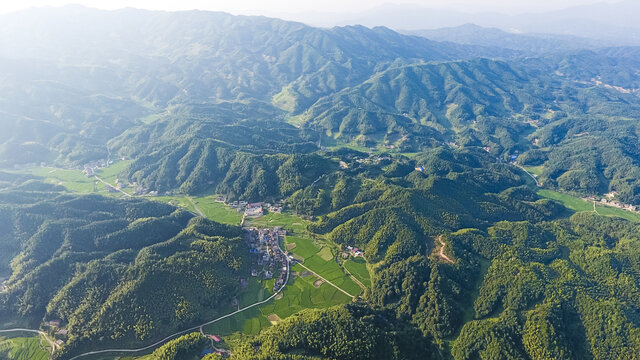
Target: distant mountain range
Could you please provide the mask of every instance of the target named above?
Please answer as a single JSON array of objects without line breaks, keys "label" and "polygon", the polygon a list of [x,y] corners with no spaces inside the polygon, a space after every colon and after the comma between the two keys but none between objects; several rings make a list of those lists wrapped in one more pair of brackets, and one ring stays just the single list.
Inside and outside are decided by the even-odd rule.
[{"label": "distant mountain range", "polygon": [[566,9],[547,12],[510,15],[501,13],[485,12],[474,13],[461,11],[435,9],[414,5],[385,4],[357,14],[342,15],[338,14],[300,14],[291,18],[321,26],[339,26],[351,24],[359,24],[370,27],[383,26],[399,30],[409,31],[455,27],[471,23],[487,27],[496,27],[506,31],[522,33],[539,33],[569,35],[607,41],[619,45],[640,45],[640,24],[636,19],[640,11],[640,2],[633,0],[626,0],[616,3],[600,3],[591,5],[572,7]]},{"label": "distant mountain range", "polygon": [[611,44],[605,41],[592,39],[570,35],[562,35],[538,33],[528,33],[524,34],[504,31],[500,29],[492,27],[484,27],[473,24],[466,24],[455,27],[449,27],[437,29],[426,29],[409,31],[405,31],[406,34],[422,36],[429,39],[437,41],[447,41],[462,44],[505,48],[520,51],[531,54],[536,54],[581,49],[588,49],[611,46]]}]

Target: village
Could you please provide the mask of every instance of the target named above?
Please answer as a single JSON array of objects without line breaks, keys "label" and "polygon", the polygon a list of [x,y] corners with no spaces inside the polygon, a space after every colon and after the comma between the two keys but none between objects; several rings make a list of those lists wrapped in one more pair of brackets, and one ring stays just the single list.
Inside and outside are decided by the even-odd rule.
[{"label": "village", "polygon": [[266,280],[276,279],[273,286],[273,291],[276,292],[284,286],[286,281],[289,264],[296,264],[293,256],[286,254],[280,247],[279,240],[286,235],[286,230],[276,227],[269,229],[259,229],[251,227],[252,228],[245,228],[246,234],[246,239],[249,246],[249,252],[255,256],[252,262],[251,276],[256,277],[261,277]]},{"label": "village", "polygon": [[603,205],[614,207],[628,211],[638,213],[640,213],[640,211],[637,206],[623,203],[614,199],[617,194],[616,190],[606,194],[598,200],[595,196],[590,196],[582,200],[597,202],[596,201]]},{"label": "village", "polygon": [[265,208],[268,212],[275,213],[282,213],[284,206],[284,201],[278,201],[273,204],[269,203],[258,202],[254,203],[249,203],[246,201],[239,201],[227,202],[227,197],[223,195],[218,195],[215,200],[216,202],[225,204],[238,212],[242,213],[246,216],[255,217],[264,215]]},{"label": "village", "polygon": [[[267,281],[276,278],[272,289],[274,293],[279,292],[286,284],[290,266],[295,264],[293,257],[285,253],[280,247],[279,240],[286,235],[286,230],[280,228],[280,227],[266,228],[244,227],[245,237],[249,250],[252,255],[252,263],[251,276]],[[207,334],[206,336],[211,342],[211,348],[203,350],[202,356],[213,353],[225,358],[231,355],[229,351],[220,347],[223,340],[220,336],[213,334]],[[255,211],[258,205],[242,203],[245,210]],[[233,301],[234,306],[240,306],[236,297]],[[240,280],[242,286],[246,286],[246,279]],[[241,206],[239,201],[236,206]]]}]

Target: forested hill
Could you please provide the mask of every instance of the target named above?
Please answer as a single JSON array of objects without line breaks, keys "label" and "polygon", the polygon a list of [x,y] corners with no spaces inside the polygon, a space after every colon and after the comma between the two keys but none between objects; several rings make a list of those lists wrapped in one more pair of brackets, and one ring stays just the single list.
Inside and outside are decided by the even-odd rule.
[{"label": "forested hill", "polygon": [[421,37],[402,35],[385,28],[369,29],[361,26],[320,29],[297,23],[261,17],[234,16],[223,13],[193,11],[173,13],[136,10],[102,11],[74,6],[59,8],[33,9],[0,17],[0,62],[4,70],[0,79],[0,103],[2,127],[13,131],[0,135],[0,164],[53,162],[78,164],[108,154],[105,145],[108,139],[121,133],[147,116],[160,113],[172,105],[255,99],[268,102],[276,95],[275,105],[291,111],[302,111],[319,97],[358,83],[377,71],[399,63],[404,64],[416,61],[441,61],[484,56],[515,56],[514,51],[435,42]]},{"label": "forested hill", "polygon": [[21,323],[38,329],[40,322],[58,319],[69,332],[67,344],[57,357],[76,352],[90,344],[92,349],[118,344],[139,344],[162,338],[224,309],[238,291],[240,279],[249,277],[248,256],[240,228],[223,225],[201,218],[166,204],[137,199],[119,200],[97,196],[79,196],[64,194],[51,185],[30,182],[29,189],[4,189],[0,194],[0,274],[10,274],[6,291],[0,292],[0,318],[4,322],[19,318]]},{"label": "forested hill", "polygon": [[[632,146],[636,123],[627,121],[640,113],[637,48],[608,48],[600,50],[574,50],[520,59],[517,51],[433,41],[417,36],[402,35],[386,28],[354,26],[321,29],[283,20],[195,11],[171,13],[136,10],[103,11],[74,7],[35,9],[5,16],[0,24],[0,61],[8,70],[1,75],[0,122],[7,131],[0,134],[0,166],[51,164],[64,167],[80,166],[93,160],[125,156],[135,160],[122,176],[151,190],[196,193],[213,189],[235,197],[289,196],[292,191],[280,188],[280,180],[265,184],[261,178],[271,179],[292,154],[310,154],[322,147],[347,144],[414,152],[449,143],[487,148],[491,154],[506,160],[521,153],[520,164],[543,167],[543,183],[555,188],[593,195],[617,191],[624,202],[639,203],[635,174],[640,171]],[[597,161],[587,161],[578,154],[592,151]],[[316,174],[309,171],[298,183],[304,185]],[[240,174],[224,171],[233,164]]]}]

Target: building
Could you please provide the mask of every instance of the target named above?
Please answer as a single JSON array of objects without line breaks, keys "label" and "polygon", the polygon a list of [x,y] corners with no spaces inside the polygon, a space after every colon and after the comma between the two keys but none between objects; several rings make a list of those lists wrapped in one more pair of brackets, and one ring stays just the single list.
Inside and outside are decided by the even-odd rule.
[{"label": "building", "polygon": [[208,337],[212,340],[216,342],[222,342],[222,340],[219,336],[215,335],[209,335]]},{"label": "building", "polygon": [[245,216],[259,216],[263,215],[263,210],[262,206],[257,206],[259,207],[247,207],[247,209],[245,211]]},{"label": "building", "polygon": [[216,197],[215,202],[224,203],[226,203],[226,196],[222,195],[220,195]]}]

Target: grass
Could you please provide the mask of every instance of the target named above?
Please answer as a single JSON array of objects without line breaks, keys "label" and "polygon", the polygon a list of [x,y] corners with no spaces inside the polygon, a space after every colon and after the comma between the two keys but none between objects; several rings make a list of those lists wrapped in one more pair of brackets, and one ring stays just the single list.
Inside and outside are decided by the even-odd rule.
[{"label": "grass", "polygon": [[41,178],[46,182],[57,185],[63,186],[71,192],[88,194],[93,192],[95,179],[93,177],[89,178],[84,175],[81,170],[74,170],[60,169],[48,167],[37,167],[24,170],[27,173]]},{"label": "grass", "polygon": [[122,161],[118,161],[105,168],[99,169],[101,170],[96,171],[96,175],[98,176],[107,182],[111,184],[115,184],[115,180],[117,179],[119,174],[125,170],[131,163],[131,160],[124,160]]},{"label": "grass", "polygon": [[560,202],[566,207],[577,212],[588,211],[593,211],[593,203],[573,196],[568,194],[561,193],[551,190],[545,189],[541,189],[536,192],[539,196]]},{"label": "grass", "polygon": [[346,261],[343,265],[357,280],[367,287],[371,288],[371,281],[370,274],[367,268],[367,265],[365,260],[361,258],[355,258]]},{"label": "grass", "polygon": [[239,225],[242,219],[242,214],[231,208],[221,203],[215,202],[215,196],[207,196],[209,197],[193,198],[193,200],[201,211],[205,214],[206,217],[217,222],[232,225]]},{"label": "grass", "polygon": [[41,348],[40,343],[40,336],[35,337],[24,337],[8,338],[0,337],[0,358],[15,360],[47,360],[49,357],[49,353]]},{"label": "grass", "polygon": [[640,223],[640,214],[633,212],[614,207],[598,204],[597,203],[596,207],[598,214],[605,216],[618,217],[623,218],[631,222]]},{"label": "grass", "polygon": [[[594,210],[593,202],[584,200],[574,196],[546,189],[541,189],[536,192],[539,196],[557,201],[561,203],[567,208],[577,212],[590,211]],[[596,209],[598,214],[603,216],[616,217],[622,218],[632,222],[640,223],[640,214],[633,212],[610,206],[603,205],[599,203],[596,203]]]},{"label": "grass", "polygon": [[526,170],[532,174],[536,175],[541,178],[544,168],[543,166],[523,166]]}]

